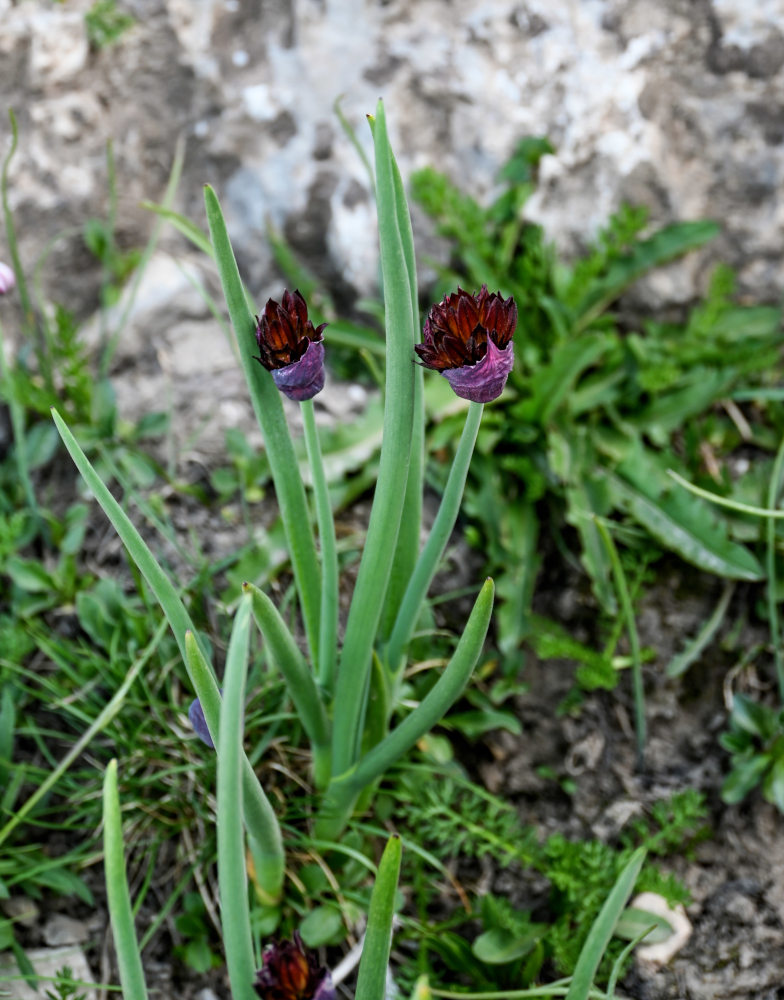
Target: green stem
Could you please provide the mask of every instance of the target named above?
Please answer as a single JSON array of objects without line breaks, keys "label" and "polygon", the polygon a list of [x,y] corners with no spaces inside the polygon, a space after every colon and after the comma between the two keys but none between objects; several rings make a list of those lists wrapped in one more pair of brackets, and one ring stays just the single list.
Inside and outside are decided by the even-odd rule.
[{"label": "green stem", "polygon": [[395,553],[404,501],[411,451],[415,394],[414,383],[412,308],[408,269],[399,231],[392,156],[387,135],[383,104],[379,101],[374,129],[380,244],[386,318],[387,350],[385,408],[382,446],[377,484],[366,539],[348,619],[336,687],[333,735],[333,774],[347,770],[356,759],[360,745],[367,700],[371,654]]},{"label": "green stem", "polygon": [[[15,227],[8,199],[8,171],[18,146],[18,126],[13,109],[8,111],[11,129],[11,144],[0,174],[0,188],[8,248],[15,275],[26,328],[31,331],[35,328],[33,308],[19,254]],[[40,358],[47,388],[54,388],[50,368],[46,358]]]},{"label": "green stem", "polygon": [[637,745],[638,767],[642,769],[644,762],[644,754],[647,736],[646,732],[645,701],[639,640],[631,599],[625,575],[616,546],[605,523],[600,518],[594,518],[598,530],[606,547],[611,563],[618,599],[626,625],[632,657],[632,675]]},{"label": "green stem", "polygon": [[427,541],[408,584],[389,642],[386,659],[388,669],[396,675],[402,665],[403,655],[412,635],[421,607],[444,552],[458,516],[466,480],[483,412],[483,404],[470,402],[466,420],[437,515]]},{"label": "green stem", "polygon": [[[778,682],[780,700],[784,705],[784,656],[780,647],[780,633],[776,587],[776,520],[768,519],[766,525],[766,539],[767,597],[771,640],[774,652],[774,659]],[[776,454],[768,490],[767,505],[772,511],[775,507],[782,483],[782,473],[784,469],[784,438]]]},{"label": "green stem", "polygon": [[313,399],[301,402],[305,441],[312,478],[321,553],[321,596],[319,650],[319,684],[328,696],[333,690],[337,657],[338,629],[338,590],[339,572],[334,521],[315,419]]},{"label": "green stem", "polygon": [[27,441],[25,433],[25,417],[24,408],[18,398],[12,374],[6,361],[3,331],[0,324],[0,378],[5,389],[5,397],[8,403],[14,440],[14,455],[19,479],[22,486],[27,505],[36,521],[40,521],[40,514],[30,473],[27,456]]},{"label": "green stem", "polygon": [[320,600],[320,577],[316,548],[303,485],[279,392],[270,373],[253,358],[256,325],[249,308],[218,199],[211,187],[205,186],[206,212],[221,283],[232,323],[238,342],[240,355],[254,410],[263,434],[275,490],[286,535],[312,661],[318,672]]}]

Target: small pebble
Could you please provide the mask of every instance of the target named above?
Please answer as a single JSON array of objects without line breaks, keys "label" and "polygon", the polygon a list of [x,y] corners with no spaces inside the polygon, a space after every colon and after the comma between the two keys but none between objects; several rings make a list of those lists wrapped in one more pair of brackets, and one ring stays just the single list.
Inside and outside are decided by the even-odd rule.
[{"label": "small pebble", "polygon": [[89,937],[88,929],[82,921],[63,914],[55,914],[48,919],[43,929],[44,942],[51,947],[57,947],[85,943]]}]

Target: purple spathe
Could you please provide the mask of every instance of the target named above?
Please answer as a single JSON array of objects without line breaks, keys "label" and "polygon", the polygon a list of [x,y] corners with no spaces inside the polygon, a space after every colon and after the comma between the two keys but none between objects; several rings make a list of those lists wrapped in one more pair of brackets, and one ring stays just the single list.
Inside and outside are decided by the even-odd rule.
[{"label": "purple spathe", "polygon": [[323,342],[311,340],[303,356],[297,361],[284,367],[272,370],[271,374],[278,389],[289,398],[296,401],[303,401],[313,398],[325,385],[324,346]]},{"label": "purple spathe", "polygon": [[11,291],[16,286],[16,280],[14,272],[8,265],[0,261],[0,295],[4,295]]},{"label": "purple spathe", "polygon": [[209,730],[200,701],[197,697],[188,708],[188,716],[195,733],[210,749],[215,749],[213,741]]},{"label": "purple spathe", "polygon": [[499,349],[492,340],[488,337],[486,354],[478,363],[444,370],[441,374],[448,380],[457,396],[478,403],[487,403],[497,398],[503,390],[514,363],[513,345],[511,341],[504,349]]}]

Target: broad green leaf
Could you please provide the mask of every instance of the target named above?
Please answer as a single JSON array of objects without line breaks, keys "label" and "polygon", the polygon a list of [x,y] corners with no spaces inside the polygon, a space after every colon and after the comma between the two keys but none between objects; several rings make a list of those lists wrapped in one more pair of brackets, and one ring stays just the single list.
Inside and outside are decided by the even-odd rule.
[{"label": "broad green leaf", "polygon": [[721,789],[721,796],[724,802],[731,805],[736,804],[744,799],[746,795],[758,785],[771,762],[767,755],[755,755],[747,759],[734,764],[732,770],[724,782]]},{"label": "broad green leaf", "polygon": [[774,734],[777,724],[776,712],[769,707],[761,704],[741,694],[734,694],[731,715],[731,724],[753,735],[759,736],[762,740],[767,740]]},{"label": "broad green leaf", "polygon": [[779,757],[775,762],[769,773],[766,777],[763,787],[763,793],[766,799],[777,807],[780,812],[784,813],[784,757]]},{"label": "broad green leaf", "polygon": [[494,928],[479,935],[473,943],[472,948],[473,953],[480,961],[490,964],[505,964],[524,957],[531,952],[541,937],[543,929],[542,925],[532,925],[525,934],[520,935],[501,928]]},{"label": "broad green leaf", "polygon": [[345,928],[342,915],[337,908],[329,906],[318,906],[309,912],[302,921],[299,928],[302,939],[306,946],[312,948],[317,948],[340,941],[345,935]]}]

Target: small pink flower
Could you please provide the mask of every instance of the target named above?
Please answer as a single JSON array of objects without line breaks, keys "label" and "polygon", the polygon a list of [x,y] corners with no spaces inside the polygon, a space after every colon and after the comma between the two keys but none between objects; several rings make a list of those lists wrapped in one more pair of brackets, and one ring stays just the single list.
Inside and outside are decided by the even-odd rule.
[{"label": "small pink flower", "polygon": [[0,261],[0,295],[8,294],[15,286],[16,282],[14,271],[7,265]]}]

